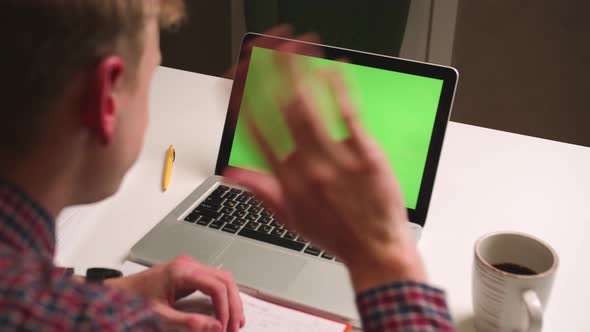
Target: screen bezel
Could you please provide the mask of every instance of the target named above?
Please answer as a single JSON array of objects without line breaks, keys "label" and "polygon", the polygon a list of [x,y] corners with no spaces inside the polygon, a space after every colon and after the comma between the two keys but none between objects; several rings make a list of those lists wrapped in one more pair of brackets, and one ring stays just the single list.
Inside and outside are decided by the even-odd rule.
[{"label": "screen bezel", "polygon": [[344,59],[353,64],[443,80],[443,85],[436,115],[422,180],[415,209],[408,208],[408,215],[411,222],[424,226],[427,215],[445,134],[455,94],[458,77],[458,73],[454,68],[369,53],[287,39],[252,33],[248,33],[244,37],[238,63],[247,64],[242,71],[238,70],[234,79],[215,171],[215,174],[221,176],[228,165],[240,108],[235,106],[241,103],[250,59],[253,47],[271,48],[263,46],[275,44],[282,40],[297,43],[309,44],[322,50],[325,59]]}]

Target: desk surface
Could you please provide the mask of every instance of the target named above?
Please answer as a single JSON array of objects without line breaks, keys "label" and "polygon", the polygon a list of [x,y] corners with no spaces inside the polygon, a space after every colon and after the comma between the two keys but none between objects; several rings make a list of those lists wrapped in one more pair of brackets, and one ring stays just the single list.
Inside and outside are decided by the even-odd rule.
[{"label": "desk surface", "polygon": [[[590,149],[582,147],[450,122],[448,129],[428,218],[419,246],[432,282],[447,290],[451,309],[460,331],[471,331],[471,275],[473,247],[476,238],[488,232],[502,230],[524,231],[544,239],[554,247],[560,256],[560,266],[546,315],[545,331],[579,331],[590,325],[590,317],[581,301],[590,298],[590,287],[586,280],[590,266],[583,263],[590,252],[590,241],[586,238],[590,231]],[[67,210],[59,219],[57,263],[75,267],[81,271],[90,266],[119,266],[132,246],[201,182],[213,173],[231,85],[228,80],[160,67],[154,82],[151,103],[150,120],[143,152],[115,196],[99,204]],[[175,144],[177,156],[169,191],[162,194],[160,187],[166,149],[171,144]]]}]

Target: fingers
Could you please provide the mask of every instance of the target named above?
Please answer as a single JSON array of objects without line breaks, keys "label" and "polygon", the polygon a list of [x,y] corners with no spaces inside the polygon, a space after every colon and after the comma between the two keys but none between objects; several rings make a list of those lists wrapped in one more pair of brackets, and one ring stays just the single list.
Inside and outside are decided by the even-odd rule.
[{"label": "fingers", "polygon": [[348,89],[344,78],[339,70],[323,70],[320,74],[326,79],[331,90],[335,98],[342,117],[349,132],[352,140],[357,146],[358,150],[357,152],[361,152],[366,150],[367,139],[361,126],[355,106],[350,98]]},{"label": "fingers", "polygon": [[279,46],[276,50],[291,53],[310,56],[315,57],[323,57],[324,52],[322,47],[315,45],[321,42],[321,39],[319,35],[315,33],[307,33],[300,36],[295,40],[300,42],[286,42]]},{"label": "fingers", "polygon": [[[250,49],[254,46],[265,48],[273,49],[278,47],[285,42],[284,40],[272,38],[256,38],[249,42],[246,46],[247,49]],[[281,38],[292,38],[294,32],[292,26],[287,24],[283,24],[272,28],[264,32],[263,34]]]},{"label": "fingers", "polygon": [[229,307],[230,319],[228,323],[228,332],[238,332],[240,328],[244,326],[246,322],[246,320],[240,295],[239,290],[235,282],[231,273],[206,266],[204,266],[206,272],[218,278],[226,286],[229,303]]},{"label": "fingers", "polygon": [[[282,38],[292,38],[293,34],[294,34],[294,30],[292,26],[288,24],[280,24],[280,25],[273,27],[270,29],[263,32],[263,34]],[[266,47],[271,47],[274,45],[270,44],[267,44]]]},{"label": "fingers", "polygon": [[[315,33],[306,33],[294,39],[290,40],[283,40],[279,43],[275,43],[272,47],[265,47],[280,52],[298,54],[312,56],[321,56],[323,53],[322,48],[316,44],[321,42],[320,36]],[[258,46],[263,44],[255,44]]]},{"label": "fingers", "polygon": [[223,327],[219,321],[213,317],[197,314],[184,313],[162,303],[154,303],[152,307],[156,313],[160,316],[166,328],[168,329],[192,331],[202,331],[221,332],[223,331]]},{"label": "fingers", "polygon": [[[254,46],[265,48],[273,49],[278,47],[285,42],[284,40],[272,38],[256,38],[245,45],[243,50],[249,53]],[[264,32],[263,34],[282,38],[293,38],[293,28],[289,25],[283,24],[272,28],[269,30]],[[247,69],[247,65],[248,61],[244,63],[240,63],[234,66],[225,72],[222,77],[229,79],[234,79],[236,76],[245,75],[245,70]]]},{"label": "fingers", "polygon": [[308,67],[304,65],[300,58],[290,52],[283,53],[276,53],[275,60],[278,65],[279,65],[279,69],[285,77],[289,87],[295,89],[304,82],[304,76],[302,73],[307,70],[308,71]]},{"label": "fingers", "polygon": [[278,53],[276,57],[276,61],[283,72],[287,82],[287,88],[293,91],[293,96],[287,105],[281,105],[286,122],[298,148],[324,154],[326,150],[325,147],[330,139],[326,129],[324,127],[311,91],[308,85],[312,83],[308,80],[306,81],[303,72],[309,69],[291,54],[282,54]]},{"label": "fingers", "polygon": [[182,256],[177,259],[171,264],[175,281],[175,292],[180,292],[184,294],[189,294],[197,290],[211,297],[215,309],[216,315],[224,331],[237,332],[245,323],[245,318],[242,304],[238,289],[232,276],[227,272],[212,268],[198,263],[186,256]]},{"label": "fingers", "polygon": [[303,82],[299,82],[295,89],[295,95],[294,100],[284,107],[283,111],[287,125],[298,148],[322,155],[326,153],[326,146],[330,140],[329,134],[325,128],[319,112],[310,90],[305,86]]},{"label": "fingers", "polygon": [[189,284],[193,286],[195,290],[199,290],[205,294],[211,297],[214,305],[217,318],[221,323],[224,331],[227,330],[230,319],[229,297],[228,292],[227,285],[214,276],[203,272],[205,271],[194,271],[194,273],[190,273],[187,277]]},{"label": "fingers", "polygon": [[280,167],[280,161],[273,150],[273,149],[257,126],[252,117],[248,116],[247,122],[249,130],[252,135],[265,159],[270,165],[275,172],[279,171]]},{"label": "fingers", "polygon": [[267,205],[276,212],[280,214],[283,214],[285,204],[282,190],[279,181],[272,176],[246,170],[234,168],[229,168],[225,171],[224,176],[248,188]]},{"label": "fingers", "polygon": [[241,299],[239,290],[232,275],[228,272],[224,272],[225,274],[224,278],[228,286],[229,293],[229,297],[230,309],[231,317],[235,317],[233,325],[235,329],[234,331],[238,332],[240,328],[244,327],[246,323],[246,318],[244,312],[243,304]]},{"label": "fingers", "polygon": [[299,36],[296,40],[299,41],[306,43],[309,43],[316,44],[321,42],[321,40],[320,36],[316,33],[312,32],[309,32]]},{"label": "fingers", "polygon": [[289,25],[280,25],[262,34],[280,38],[272,38],[256,37],[249,42],[244,46],[244,50],[249,54],[254,47],[259,47],[279,51],[320,57],[323,53],[323,49],[315,44],[319,44],[321,40],[320,36],[315,33],[306,33],[297,37],[293,36],[293,28]]}]

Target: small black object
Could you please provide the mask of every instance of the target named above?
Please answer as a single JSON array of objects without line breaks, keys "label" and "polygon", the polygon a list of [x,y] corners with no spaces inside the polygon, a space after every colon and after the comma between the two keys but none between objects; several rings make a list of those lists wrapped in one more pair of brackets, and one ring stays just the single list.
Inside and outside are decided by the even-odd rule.
[{"label": "small black object", "polygon": [[209,225],[209,228],[216,229],[221,229],[223,227],[224,223],[224,222],[218,220],[214,222]]},{"label": "small black object", "polygon": [[334,259],[334,256],[330,254],[324,252],[321,257],[326,259],[330,260]]},{"label": "small black object", "polygon": [[286,239],[291,240],[295,240],[295,239],[297,236],[297,234],[292,232],[286,232],[288,233],[283,236]]},{"label": "small black object", "polygon": [[223,231],[229,233],[235,234],[239,230],[239,226],[231,224],[226,224],[225,228],[224,226],[222,230]]},{"label": "small black object", "polygon": [[304,253],[309,254],[315,256],[319,256],[321,252],[321,249],[312,246],[308,246],[305,250]]},{"label": "small black object", "polygon": [[283,235],[286,231],[286,230],[278,228],[276,228],[272,231],[272,235],[280,237],[284,236]]},{"label": "small black object", "polygon": [[193,223],[198,220],[199,216],[200,218],[199,214],[193,213],[191,213],[184,219],[185,221]]},{"label": "small black object", "polygon": [[196,223],[199,225],[206,226],[210,223],[216,219],[208,217],[203,217]]},{"label": "small black object", "polygon": [[70,268],[65,268],[64,272],[64,276],[69,277],[73,276],[75,272],[74,268],[68,267]]},{"label": "small black object", "polygon": [[253,222],[257,220],[258,219],[258,215],[251,213],[247,215],[246,215],[245,219]]},{"label": "small black object", "polygon": [[246,227],[241,230],[238,235],[252,239],[258,240],[264,242],[283,247],[289,249],[297,251],[301,251],[305,246],[305,244],[300,243],[293,241],[288,240],[268,234],[254,230],[250,229]]},{"label": "small black object", "polygon": [[273,227],[271,226],[265,225],[263,225],[257,230],[263,232],[267,234],[269,234],[273,229]]},{"label": "small black object", "polygon": [[117,270],[105,268],[88,268],[86,274],[86,281],[102,284],[105,279],[118,278],[123,276],[122,272]]},{"label": "small black object", "polygon": [[250,223],[246,224],[246,227],[250,229],[255,230],[260,226],[260,224],[255,222],[248,222]]}]

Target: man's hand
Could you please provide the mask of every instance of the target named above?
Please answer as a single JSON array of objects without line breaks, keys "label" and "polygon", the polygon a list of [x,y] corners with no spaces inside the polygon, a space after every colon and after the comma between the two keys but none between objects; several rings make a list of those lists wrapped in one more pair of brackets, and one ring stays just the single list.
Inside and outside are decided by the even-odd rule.
[{"label": "man's hand", "polygon": [[[262,35],[267,35],[284,39],[273,39],[255,38],[243,46],[242,54],[243,53],[249,54],[254,46],[270,49],[279,50],[290,50],[297,53],[312,55],[316,54],[321,49],[311,45],[298,43],[294,43],[285,39],[291,39],[308,43],[320,43],[321,41],[320,36],[315,33],[307,33],[296,37],[293,32],[293,28],[287,24],[282,24],[263,32]],[[251,58],[245,58],[239,63],[228,70],[223,75],[223,77],[229,79],[234,79],[236,76],[245,75]]]},{"label": "man's hand", "polygon": [[[279,38],[277,39],[273,38],[269,39],[265,38],[255,38],[251,40],[243,46],[242,53],[249,54],[255,46],[257,47],[301,54],[321,56],[322,49],[309,43],[320,43],[320,37],[314,33],[307,33],[296,37],[293,32],[293,28],[289,25],[284,24],[274,27],[262,34]],[[251,60],[249,56],[244,56],[241,61],[225,73],[223,76],[230,79],[239,78],[244,78],[248,73],[248,68]],[[241,96],[238,98],[231,98],[229,106],[228,114],[238,114],[234,111],[240,108],[242,99]],[[237,79],[238,84],[233,87],[233,91],[239,91],[240,95],[244,91],[246,79]],[[303,42],[304,43],[296,43],[287,39],[291,39]]]},{"label": "man's hand", "polygon": [[282,160],[274,150],[271,143],[276,140],[272,137],[264,137],[264,123],[260,122],[261,116],[249,115],[250,129],[272,170],[272,175],[230,168],[224,173],[227,177],[249,188],[276,212],[283,223],[342,259],[349,268],[355,289],[359,291],[388,282],[405,279],[421,281],[425,279],[423,268],[407,226],[407,215],[399,185],[382,151],[363,131],[353,105],[349,98],[345,82],[337,71],[316,73],[330,87],[350,135],[347,139],[340,141],[333,140],[322,123],[320,114],[306,79],[300,73],[304,72],[290,56],[280,55],[277,60],[294,98],[286,103],[279,96],[277,100],[296,147],[294,152]]},{"label": "man's hand", "polygon": [[[143,297],[148,301],[159,315],[167,327],[193,331],[225,331],[236,332],[246,324],[238,289],[230,273],[215,269],[201,264],[184,255],[169,263],[157,266],[140,273],[122,278],[105,280],[106,285],[121,289]],[[215,307],[216,317],[211,317],[203,315],[181,312],[176,310],[171,306],[178,300],[198,290],[210,296]]]}]

